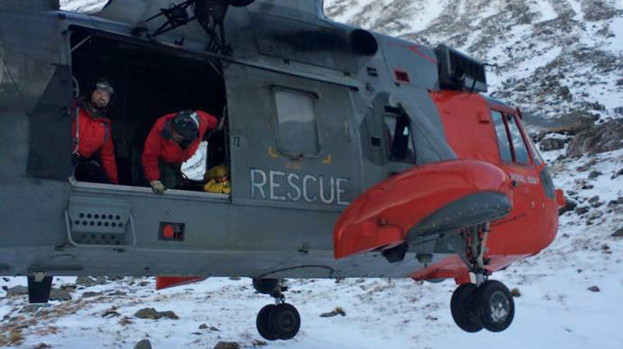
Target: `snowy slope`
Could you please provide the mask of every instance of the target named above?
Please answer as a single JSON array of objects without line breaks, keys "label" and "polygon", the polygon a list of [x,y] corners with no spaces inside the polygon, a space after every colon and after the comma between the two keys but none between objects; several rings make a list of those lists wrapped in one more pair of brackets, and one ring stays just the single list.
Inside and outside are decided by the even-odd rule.
[{"label": "snowy slope", "polygon": [[[510,348],[621,349],[623,345],[623,238],[610,236],[623,226],[623,175],[615,176],[623,167],[623,150],[572,159],[564,158],[564,150],[543,153],[553,170],[554,181],[587,213],[568,212],[561,216],[558,237],[544,252],[495,274],[493,278],[519,290],[514,323],[507,331],[496,334],[484,331],[474,334],[464,333],[454,325],[448,306],[454,282],[420,284],[409,280],[365,279],[327,280],[289,280],[288,302],[298,306],[302,319],[301,332],[291,341],[264,342],[255,329],[255,317],[260,308],[272,300],[254,292],[249,279],[216,278],[192,285],[156,292],[153,279],[127,278],[94,286],[76,286],[74,278],[55,278],[54,286],[68,285],[75,288],[70,301],[55,301],[43,308],[28,307],[25,296],[6,296],[0,291],[0,345],[13,338],[17,341],[8,347],[33,348],[43,343],[56,348],[131,348],[141,339],[148,338],[154,348],[212,348],[220,341],[235,341],[243,347],[288,348]],[[416,41],[432,44],[446,42],[485,61],[497,65],[489,76],[494,94],[540,116],[554,118],[572,111],[584,111],[605,119],[621,117],[614,113],[614,107],[623,106],[623,86],[616,85],[623,77],[623,1],[575,0],[437,0],[326,0],[326,12],[333,19]],[[147,307],[174,311],[180,319],[141,319],[134,316],[136,311]],[[64,9],[92,11],[102,6],[102,1],[92,0],[62,1]],[[26,282],[19,278],[0,279],[0,285],[9,288]],[[346,316],[319,317],[337,307],[344,309]],[[592,180],[588,178],[594,170],[603,173]]]},{"label": "snowy slope", "polygon": [[623,77],[623,0],[435,0],[325,0],[325,13],[334,20],[414,41],[434,45],[446,43],[492,66],[489,70],[490,93],[511,102],[531,113],[550,118],[560,116],[571,111],[580,110],[606,118],[622,117],[613,110],[623,105],[623,82],[618,83]]}]

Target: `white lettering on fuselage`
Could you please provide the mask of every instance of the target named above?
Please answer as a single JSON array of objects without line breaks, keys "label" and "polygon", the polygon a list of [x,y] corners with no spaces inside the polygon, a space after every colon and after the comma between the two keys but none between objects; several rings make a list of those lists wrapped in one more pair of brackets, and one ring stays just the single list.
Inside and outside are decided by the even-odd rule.
[{"label": "white lettering on fuselage", "polygon": [[350,179],[348,178],[308,174],[302,175],[282,171],[272,170],[265,171],[260,169],[250,169],[250,190],[251,198],[258,199],[267,199],[277,201],[285,201],[298,202],[303,201],[309,203],[321,203],[327,205],[348,205],[350,202],[345,199],[347,193],[346,186]]},{"label": "white lettering on fuselage", "polygon": [[510,173],[509,177],[513,180],[522,183],[526,183],[533,184],[535,185],[539,183],[538,179],[536,177],[532,176],[525,176],[521,174],[514,173]]}]

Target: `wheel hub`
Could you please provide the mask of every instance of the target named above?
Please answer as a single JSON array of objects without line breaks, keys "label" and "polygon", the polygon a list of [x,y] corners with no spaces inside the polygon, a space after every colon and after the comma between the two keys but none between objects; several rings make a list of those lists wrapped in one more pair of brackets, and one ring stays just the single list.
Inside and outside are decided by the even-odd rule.
[{"label": "wheel hub", "polygon": [[491,317],[494,322],[501,322],[505,321],[509,314],[510,303],[506,296],[502,292],[498,291],[491,296],[490,309],[491,307]]},{"label": "wheel hub", "polygon": [[280,315],[279,322],[281,328],[288,330],[292,329],[295,322],[295,317],[293,316],[295,315],[290,312],[284,312],[284,313]]}]

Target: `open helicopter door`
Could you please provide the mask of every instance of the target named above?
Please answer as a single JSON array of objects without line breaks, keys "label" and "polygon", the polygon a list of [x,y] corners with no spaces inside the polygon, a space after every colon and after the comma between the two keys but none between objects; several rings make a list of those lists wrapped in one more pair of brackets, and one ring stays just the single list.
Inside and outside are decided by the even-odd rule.
[{"label": "open helicopter door", "polygon": [[[361,148],[355,133],[356,116],[352,107],[351,87],[342,83],[298,76],[233,63],[225,68],[230,134],[232,186],[232,202],[239,205],[262,206],[266,212],[272,212],[272,208],[294,208],[291,215],[280,214],[284,220],[275,223],[274,216],[258,215],[256,208],[252,213],[254,218],[238,224],[250,224],[248,228],[256,230],[258,226],[270,227],[278,224],[295,227],[305,241],[296,242],[287,237],[270,236],[280,244],[308,243],[312,246],[322,244],[326,249],[331,247],[331,236],[318,236],[317,232],[323,229],[331,230],[336,215],[361,193]],[[318,225],[314,227],[301,227],[295,218],[303,210],[326,211],[327,215],[318,214]],[[273,229],[283,231],[288,229]]]}]

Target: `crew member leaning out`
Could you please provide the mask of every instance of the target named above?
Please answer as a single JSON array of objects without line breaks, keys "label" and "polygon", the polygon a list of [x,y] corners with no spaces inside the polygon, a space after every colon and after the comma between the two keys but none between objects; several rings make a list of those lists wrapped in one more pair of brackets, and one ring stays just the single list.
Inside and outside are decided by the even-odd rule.
[{"label": "crew member leaning out", "polygon": [[142,160],[145,177],[156,194],[163,194],[166,188],[171,189],[181,184],[182,179],[181,168],[182,163],[187,160],[195,153],[207,131],[217,128],[217,119],[212,115],[202,111],[194,111],[190,110],[170,114],[160,117],[153,126],[146,140]]}]

